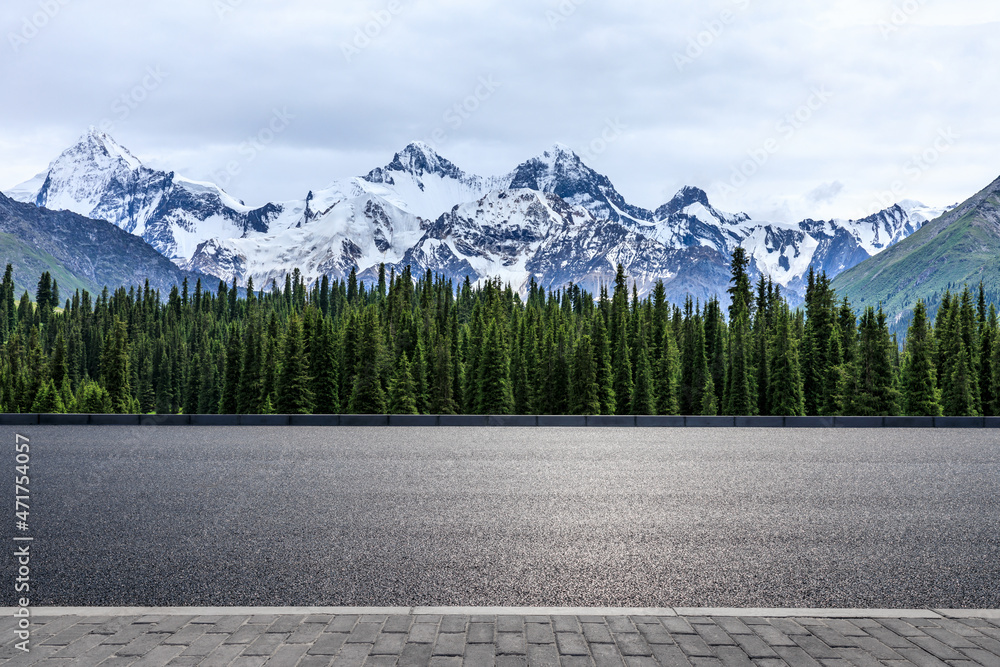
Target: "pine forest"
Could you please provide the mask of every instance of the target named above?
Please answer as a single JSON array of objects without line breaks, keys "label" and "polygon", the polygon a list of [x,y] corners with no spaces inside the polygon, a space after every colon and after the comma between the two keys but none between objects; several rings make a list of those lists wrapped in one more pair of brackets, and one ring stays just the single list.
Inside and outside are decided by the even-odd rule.
[{"label": "pine forest", "polygon": [[148,287],[93,295],[77,291],[60,303],[59,287],[48,273],[41,275],[33,301],[27,291],[17,300],[10,265],[0,287],[0,412],[291,414],[295,413],[755,415],[1000,415],[1000,347],[996,309],[975,286],[943,297],[933,322],[924,303],[917,303],[902,347],[890,333],[884,312],[869,307],[858,316],[848,302],[836,296],[826,276],[810,273],[804,307],[792,309],[778,287],[763,277],[752,282],[743,248],[733,252],[729,302],[668,304],[662,283],[641,299],[619,265],[617,280],[595,296],[575,286],[548,292],[532,282],[524,298],[498,281],[457,285],[438,276],[380,271],[377,284],[365,285],[355,277],[306,285],[297,270],[264,290],[185,283],[164,296]]}]

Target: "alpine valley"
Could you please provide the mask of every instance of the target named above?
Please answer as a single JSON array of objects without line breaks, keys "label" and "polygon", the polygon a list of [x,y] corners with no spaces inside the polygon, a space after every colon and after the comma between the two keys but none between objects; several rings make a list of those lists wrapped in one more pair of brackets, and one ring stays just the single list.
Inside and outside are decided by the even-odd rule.
[{"label": "alpine valley", "polygon": [[[618,262],[644,295],[662,278],[670,300],[725,298],[729,280],[729,257],[736,246],[744,247],[751,258],[751,272],[772,277],[797,302],[810,267],[834,276],[902,241],[944,211],[905,201],[863,219],[773,223],[716,210],[703,190],[687,186],[654,211],[627,202],[608,178],[592,170],[572,151],[558,144],[505,175],[488,178],[467,173],[423,143],[412,143],[365,176],[344,179],[323,190],[308,191],[302,199],[249,207],[214,185],[149,168],[107,134],[91,129],[77,144],[65,150],[43,173],[5,193],[13,200],[56,211],[63,210],[107,222],[143,240],[187,275],[205,275],[246,286],[248,281],[265,288],[297,267],[309,282],[325,275],[342,280],[353,270],[367,283],[376,279],[380,264],[398,273],[408,264],[413,272],[431,271],[459,281],[498,278],[523,294],[532,279],[549,290],[574,283],[596,294],[602,285],[613,284]],[[120,264],[141,275],[138,255],[121,243]]]}]

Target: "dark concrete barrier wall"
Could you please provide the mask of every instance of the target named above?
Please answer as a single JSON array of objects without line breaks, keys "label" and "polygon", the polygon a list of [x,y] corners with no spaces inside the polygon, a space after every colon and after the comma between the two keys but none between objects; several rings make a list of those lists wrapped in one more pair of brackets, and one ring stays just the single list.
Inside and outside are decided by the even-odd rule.
[{"label": "dark concrete barrier wall", "polygon": [[227,426],[454,426],[480,427],[485,426],[508,427],[686,427],[709,428],[724,427],[759,428],[1000,428],[1000,417],[869,417],[847,416],[828,417],[758,416],[708,416],[530,415],[224,415],[153,415],[0,413],[0,426],[63,425],[173,426],[178,425]]}]

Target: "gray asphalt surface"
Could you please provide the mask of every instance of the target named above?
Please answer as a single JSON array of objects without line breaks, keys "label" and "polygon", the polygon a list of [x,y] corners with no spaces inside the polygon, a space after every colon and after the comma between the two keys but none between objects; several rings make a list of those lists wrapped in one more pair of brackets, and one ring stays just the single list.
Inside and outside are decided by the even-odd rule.
[{"label": "gray asphalt surface", "polygon": [[[14,433],[31,437],[32,604],[39,605],[497,605],[614,606],[1000,607],[1000,433],[992,430],[912,430],[170,427],[42,427],[0,428],[9,457],[7,490],[13,497]],[[3,531],[5,571],[13,573],[13,509]],[[13,605],[12,586],[3,587],[0,604]]]}]

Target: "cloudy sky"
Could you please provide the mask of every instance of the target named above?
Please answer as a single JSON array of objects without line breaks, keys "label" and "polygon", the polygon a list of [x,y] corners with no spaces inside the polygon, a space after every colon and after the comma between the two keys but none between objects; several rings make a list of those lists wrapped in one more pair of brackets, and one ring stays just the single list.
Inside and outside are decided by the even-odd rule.
[{"label": "cloudy sky", "polygon": [[0,13],[0,75],[5,102],[0,107],[0,188],[8,188],[36,174],[92,125],[102,126],[148,165],[221,184],[249,204],[294,199],[344,176],[363,175],[412,140],[424,140],[468,172],[499,175],[558,141],[573,148],[635,204],[655,208],[685,184],[705,188],[718,208],[779,220],[829,216],[856,217],[906,197],[941,206],[965,199],[1000,175],[1000,124],[994,120],[1000,99],[1000,5],[992,0],[622,0],[362,0],[328,3],[300,0],[4,0]]}]

